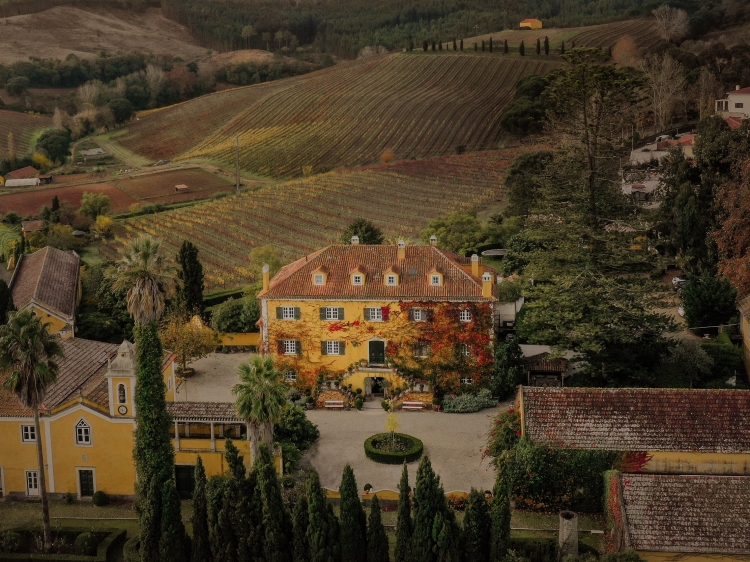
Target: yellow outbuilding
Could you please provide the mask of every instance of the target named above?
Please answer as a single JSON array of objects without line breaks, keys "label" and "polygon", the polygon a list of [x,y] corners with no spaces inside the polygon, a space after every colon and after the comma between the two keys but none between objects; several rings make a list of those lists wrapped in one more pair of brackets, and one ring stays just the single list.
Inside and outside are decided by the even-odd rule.
[{"label": "yellow outbuilding", "polygon": [[531,19],[525,19],[520,22],[520,29],[542,29],[543,26],[541,21],[537,19],[529,18]]}]

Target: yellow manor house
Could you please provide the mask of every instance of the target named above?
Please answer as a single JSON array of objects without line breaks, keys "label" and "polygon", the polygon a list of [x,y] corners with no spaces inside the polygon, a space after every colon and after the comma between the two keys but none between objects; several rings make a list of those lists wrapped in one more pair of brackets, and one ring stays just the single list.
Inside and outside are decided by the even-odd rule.
[{"label": "yellow manor house", "polygon": [[[33,497],[39,495],[37,439],[42,440],[47,490],[55,498],[71,493],[79,498],[86,498],[101,490],[112,496],[133,497],[136,474],[132,456],[135,411],[134,404],[136,377],[135,347],[127,341],[120,345],[74,338],[60,340],[64,353],[56,383],[50,386],[41,413],[41,435],[36,434],[32,412],[22,407],[17,397],[2,386],[7,375],[0,376],[0,497]],[[200,454],[208,476],[225,472],[224,443],[226,438],[233,439],[241,453],[249,461],[250,451],[245,422],[237,418],[233,403],[174,402],[175,376],[173,355],[166,353],[163,364],[163,376],[166,389],[167,408],[175,423],[172,431],[178,489],[183,498],[192,495],[194,467]]]},{"label": "yellow manor house", "polygon": [[492,358],[492,339],[498,311],[496,272],[482,264],[477,255],[467,258],[437,248],[434,235],[429,245],[363,245],[354,237],[351,245],[331,245],[283,267],[271,280],[265,267],[263,289],[258,295],[261,302],[261,337],[264,351],[274,356],[290,381],[313,386],[318,376],[332,374],[343,377],[344,383],[362,391],[367,397],[381,381],[405,383],[401,375],[408,372],[418,379],[427,380],[426,374],[441,368],[445,373],[441,383],[446,391],[481,381]]}]

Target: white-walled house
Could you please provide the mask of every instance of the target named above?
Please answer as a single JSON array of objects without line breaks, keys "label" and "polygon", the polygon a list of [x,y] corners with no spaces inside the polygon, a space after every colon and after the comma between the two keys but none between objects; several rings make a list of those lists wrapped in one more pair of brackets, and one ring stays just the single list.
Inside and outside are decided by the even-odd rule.
[{"label": "white-walled house", "polygon": [[738,85],[734,91],[727,92],[725,99],[715,100],[715,112],[723,117],[739,117],[743,119],[750,118],[750,87],[742,88]]}]

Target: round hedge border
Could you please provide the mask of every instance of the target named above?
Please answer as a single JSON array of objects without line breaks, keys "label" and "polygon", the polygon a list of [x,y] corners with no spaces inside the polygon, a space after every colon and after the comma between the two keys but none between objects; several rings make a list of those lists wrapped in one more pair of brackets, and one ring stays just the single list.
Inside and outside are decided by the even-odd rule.
[{"label": "round hedge border", "polygon": [[410,440],[412,445],[408,450],[401,452],[388,452],[375,449],[372,444],[373,440],[380,437],[389,437],[391,433],[379,433],[372,436],[365,440],[364,445],[365,453],[368,458],[376,462],[384,464],[394,464],[399,465],[405,462],[412,462],[417,460],[422,456],[423,450],[423,445],[422,441],[410,435],[399,433],[394,434],[398,437]]}]

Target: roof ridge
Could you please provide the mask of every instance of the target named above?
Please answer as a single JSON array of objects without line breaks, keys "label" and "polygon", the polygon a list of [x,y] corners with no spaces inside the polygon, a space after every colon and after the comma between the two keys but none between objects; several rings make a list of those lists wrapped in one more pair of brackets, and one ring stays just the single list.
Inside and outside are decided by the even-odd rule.
[{"label": "roof ridge", "polygon": [[40,250],[45,252],[44,257],[40,271],[40,273],[37,277],[35,284],[34,290],[32,294],[32,298],[37,301],[38,295],[39,285],[46,267],[48,258],[50,254],[48,250],[51,246],[47,246]]},{"label": "roof ridge", "polygon": [[446,251],[440,249],[435,246],[429,246],[432,250],[436,252],[444,258],[450,265],[459,270],[475,284],[478,288],[482,288],[481,282],[471,274],[459,263],[454,259],[445,254]]}]

